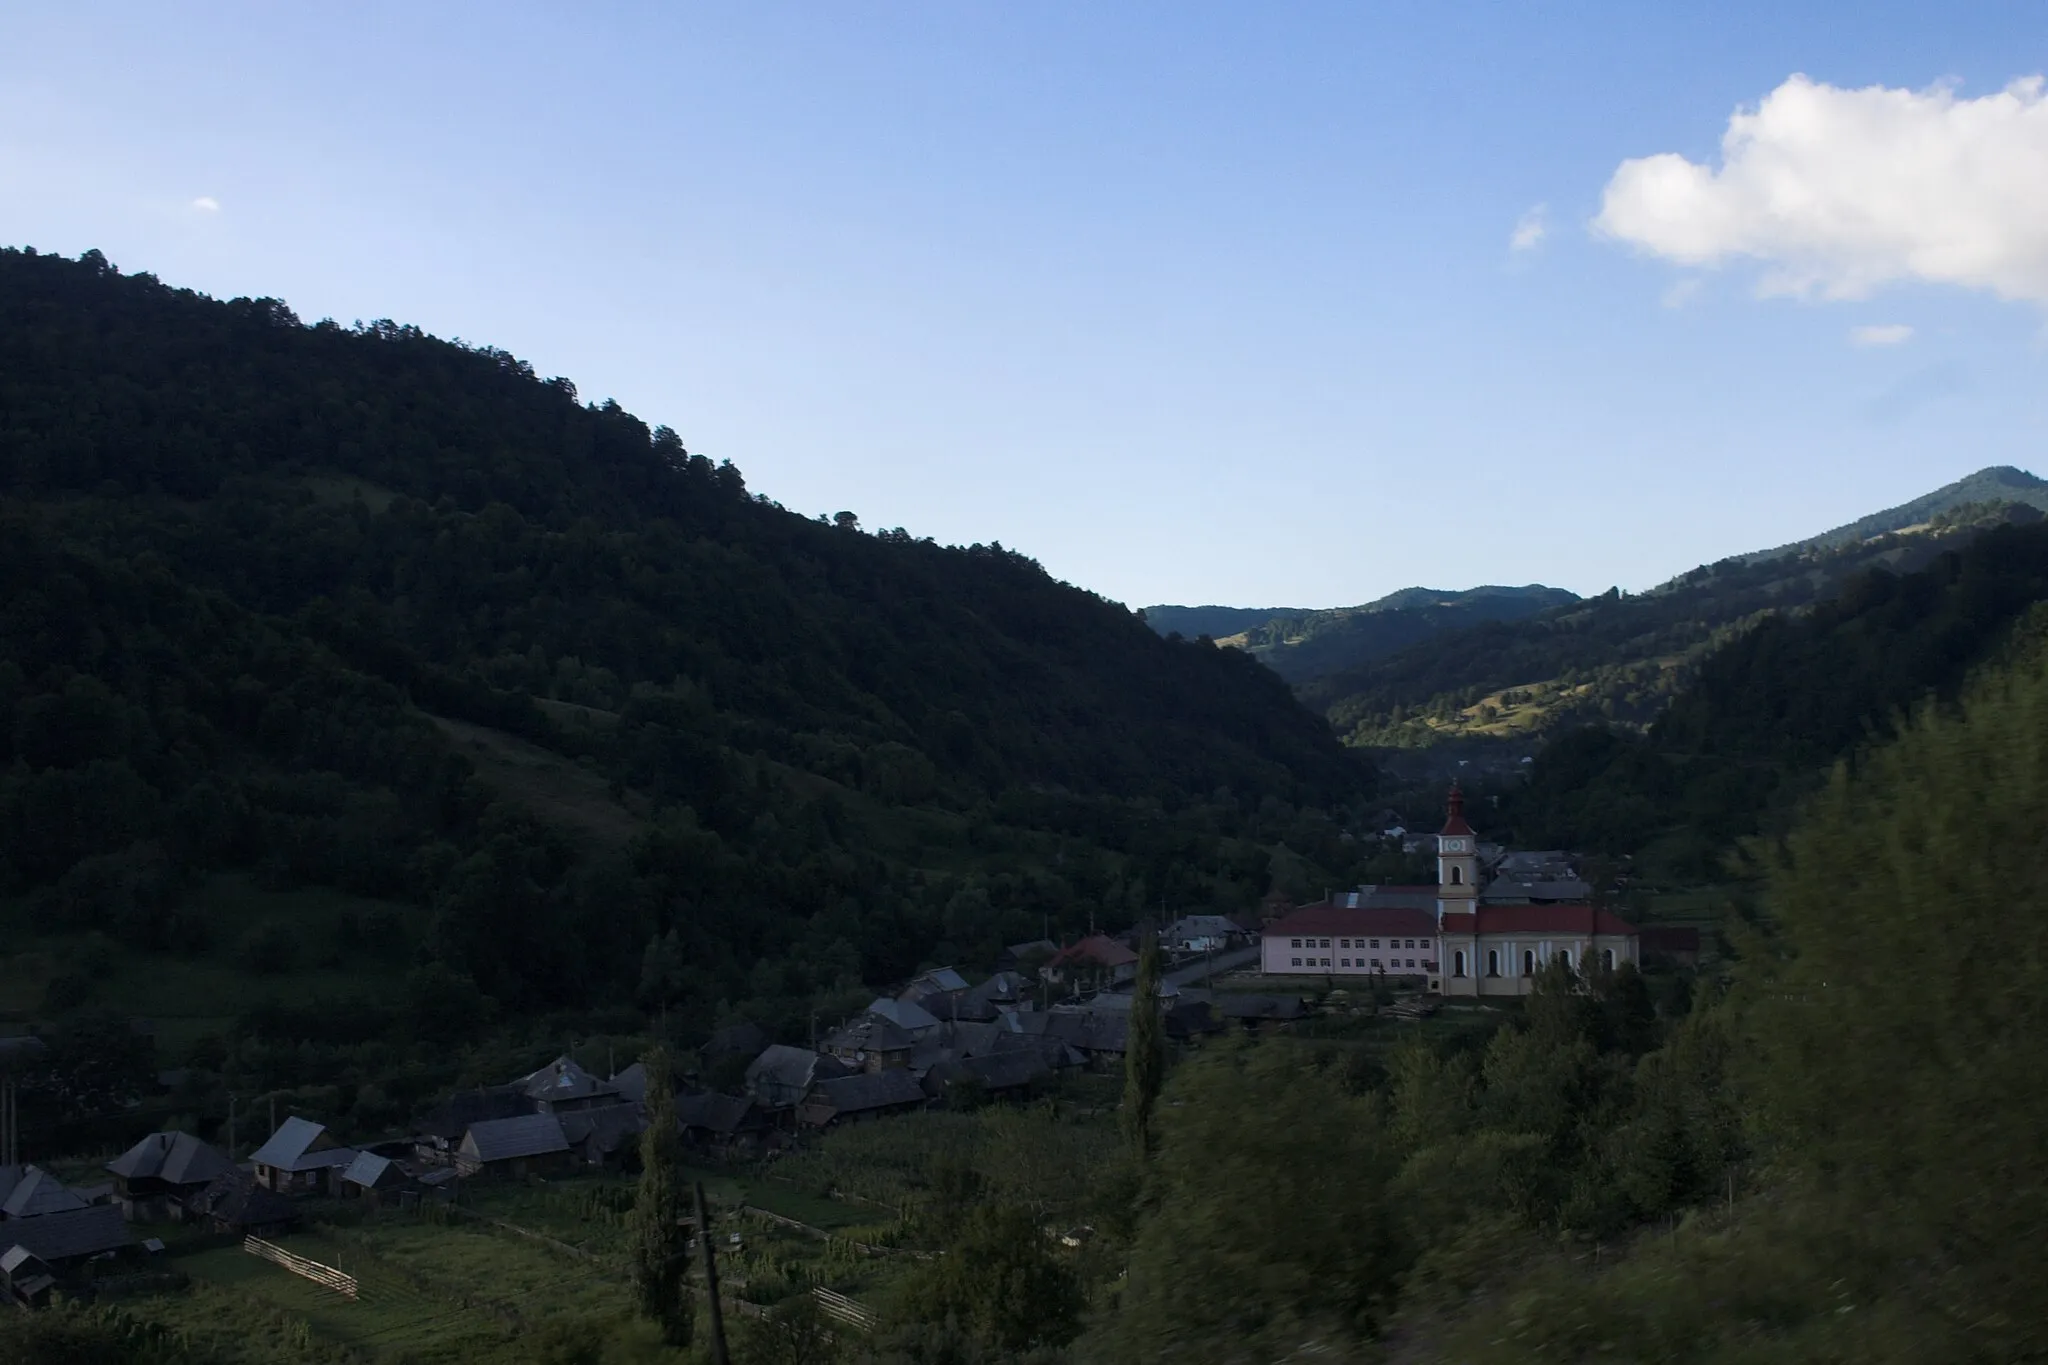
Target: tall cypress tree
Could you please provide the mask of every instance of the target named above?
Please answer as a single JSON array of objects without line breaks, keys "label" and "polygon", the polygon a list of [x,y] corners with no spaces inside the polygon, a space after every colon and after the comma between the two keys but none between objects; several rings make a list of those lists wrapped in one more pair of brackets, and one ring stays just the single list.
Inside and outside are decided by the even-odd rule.
[{"label": "tall cypress tree", "polygon": [[1159,992],[1160,964],[1156,935],[1147,934],[1142,943],[1129,1020],[1125,1058],[1126,1080],[1122,1117],[1125,1135],[1135,1157],[1142,1162],[1148,1158],[1153,1147],[1152,1118],[1163,1081],[1165,1062],[1165,1040]]},{"label": "tall cypress tree", "polygon": [[668,1050],[658,1047],[645,1058],[647,1127],[640,1141],[642,1168],[633,1211],[632,1234],[633,1282],[641,1314],[659,1323],[665,1340],[673,1346],[688,1346],[693,1335],[694,1307],[688,1284],[688,1233],[684,1224],[688,1214],[689,1191],[682,1177],[682,1153]]}]

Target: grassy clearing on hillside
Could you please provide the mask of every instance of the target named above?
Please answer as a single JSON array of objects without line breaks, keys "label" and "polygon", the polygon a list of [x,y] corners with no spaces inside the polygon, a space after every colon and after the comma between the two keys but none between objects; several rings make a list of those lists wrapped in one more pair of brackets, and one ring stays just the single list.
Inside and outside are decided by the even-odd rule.
[{"label": "grassy clearing on hillside", "polygon": [[603,846],[616,846],[627,841],[639,830],[642,818],[614,795],[612,786],[604,777],[572,760],[506,733],[464,721],[435,716],[429,718],[450,737],[458,751],[473,764],[482,779],[547,822],[584,835]]},{"label": "grassy clearing on hillside", "polygon": [[302,480],[305,487],[322,503],[345,506],[360,500],[372,514],[381,514],[387,510],[397,495],[390,489],[352,475],[328,473],[309,475]]},{"label": "grassy clearing on hillside", "polygon": [[[261,1004],[385,998],[394,989],[409,958],[418,912],[412,907],[358,897],[330,889],[264,890],[244,873],[213,876],[189,894],[187,902],[206,922],[209,940],[203,949],[178,955],[136,952],[99,933],[21,934],[13,939],[13,951],[0,958],[0,1016],[22,1019],[53,1012],[47,999],[52,981],[68,976],[91,983],[80,1004],[104,1004],[155,1022],[160,1055],[170,1064],[200,1035],[220,1032],[236,1017]],[[268,962],[275,970],[254,970],[247,956],[250,940],[273,925],[289,944],[283,955]],[[384,951],[372,955],[351,938],[350,925],[373,924]]]}]

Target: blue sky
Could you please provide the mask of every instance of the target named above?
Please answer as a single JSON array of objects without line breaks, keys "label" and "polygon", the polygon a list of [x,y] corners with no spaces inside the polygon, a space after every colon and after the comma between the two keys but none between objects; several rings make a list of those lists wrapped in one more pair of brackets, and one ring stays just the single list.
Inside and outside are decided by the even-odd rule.
[{"label": "blue sky", "polygon": [[[20,6],[0,47],[0,242],[110,259],[216,295],[275,294],[309,318],[392,318],[511,350],[743,467],[753,488],[807,514],[842,510],[945,541],[998,540],[1119,601],[1329,606],[1404,586],[1543,581],[1585,592],[1646,587],[1705,560],[1802,537],[1996,462],[2048,471],[2048,101],[2010,83],[2048,70],[2048,27],[2037,5],[1578,5],[1074,3],[719,5]],[[1721,149],[1736,110],[1763,111],[1739,168]]]}]

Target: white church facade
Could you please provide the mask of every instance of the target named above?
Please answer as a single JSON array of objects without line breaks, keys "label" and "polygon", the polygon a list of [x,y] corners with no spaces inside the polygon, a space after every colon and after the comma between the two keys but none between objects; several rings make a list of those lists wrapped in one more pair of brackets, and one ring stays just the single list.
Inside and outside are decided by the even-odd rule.
[{"label": "white church facade", "polygon": [[1266,974],[1346,978],[1377,975],[1423,977],[1429,990],[1451,996],[1509,996],[1529,993],[1540,970],[1559,959],[1576,972],[1615,968],[1625,962],[1640,964],[1640,937],[1636,927],[1591,904],[1507,903],[1490,900],[1483,887],[1477,835],[1464,816],[1462,793],[1452,789],[1447,822],[1438,837],[1438,885],[1429,887],[1369,887],[1297,909],[1264,927],[1261,938],[1261,967]]}]

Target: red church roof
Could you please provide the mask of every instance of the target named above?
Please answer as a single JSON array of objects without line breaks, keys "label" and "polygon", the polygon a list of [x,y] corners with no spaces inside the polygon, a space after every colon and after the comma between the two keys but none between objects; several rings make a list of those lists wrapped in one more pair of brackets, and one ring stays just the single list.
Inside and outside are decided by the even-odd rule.
[{"label": "red church roof", "polygon": [[1444,915],[1442,929],[1445,934],[1586,934],[1636,935],[1637,928],[1609,912],[1584,904],[1509,904],[1505,905],[1481,905],[1475,913]]},{"label": "red church roof", "polygon": [[1460,788],[1454,784],[1449,795],[1447,823],[1439,833],[1446,835],[1471,835],[1476,833],[1466,820],[1463,813],[1464,799]]},{"label": "red church roof", "polygon": [[1343,906],[1326,901],[1302,907],[1265,927],[1264,936],[1321,935],[1434,936],[1436,932],[1435,914],[1428,910],[1395,907]]}]

